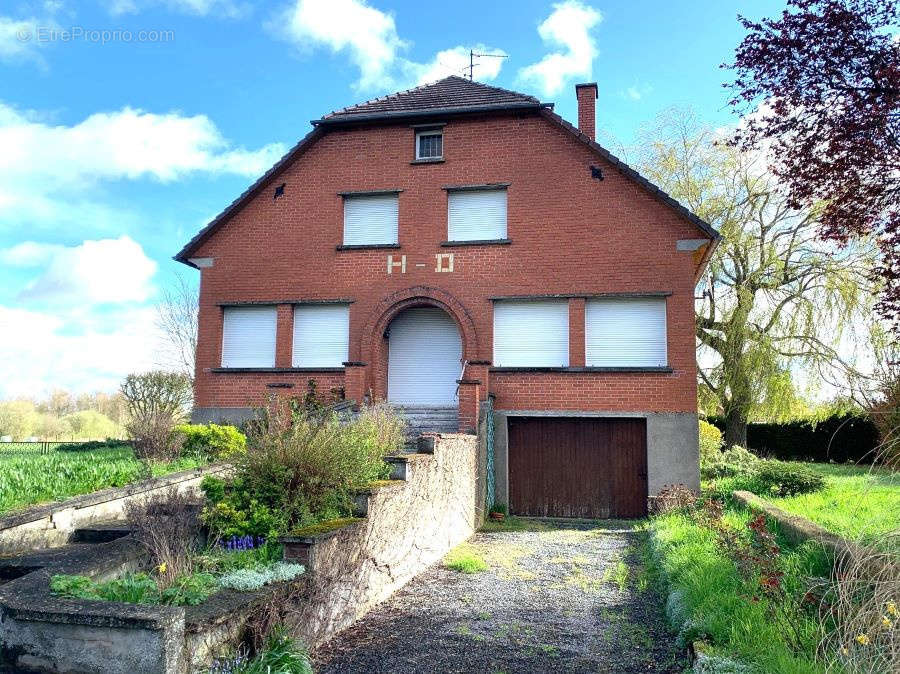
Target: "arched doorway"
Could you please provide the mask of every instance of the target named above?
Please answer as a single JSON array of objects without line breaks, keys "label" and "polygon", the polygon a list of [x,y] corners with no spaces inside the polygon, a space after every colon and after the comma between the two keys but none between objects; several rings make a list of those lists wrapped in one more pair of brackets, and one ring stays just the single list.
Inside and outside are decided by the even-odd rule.
[{"label": "arched doorway", "polygon": [[462,343],[456,322],[449,314],[437,307],[416,307],[402,311],[391,321],[386,332],[388,343],[388,357],[387,398],[390,403],[405,410],[408,416],[417,408],[426,408],[432,410],[452,410],[453,420],[458,414],[457,382],[462,368]]}]

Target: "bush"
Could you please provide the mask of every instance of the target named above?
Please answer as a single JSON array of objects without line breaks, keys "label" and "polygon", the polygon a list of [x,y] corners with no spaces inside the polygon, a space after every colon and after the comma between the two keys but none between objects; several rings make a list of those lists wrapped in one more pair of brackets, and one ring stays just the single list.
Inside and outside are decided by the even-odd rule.
[{"label": "bush", "polygon": [[186,456],[209,460],[221,460],[246,451],[246,436],[233,426],[212,424],[183,424],[175,427],[175,432],[182,437],[181,448],[181,456]]},{"label": "bush", "polygon": [[194,557],[199,545],[197,538],[199,527],[197,506],[184,494],[174,489],[165,494],[147,499],[141,502],[129,501],[125,507],[126,517],[136,539],[150,554],[151,564],[158,569],[161,587],[165,589],[175,582],[176,578],[188,576],[193,572]]},{"label": "bush", "polygon": [[236,569],[223,575],[219,580],[220,586],[242,591],[254,591],[270,583],[291,581],[303,574],[306,569],[303,565],[280,561],[267,566],[256,568],[250,568]]},{"label": "bush", "polygon": [[163,604],[177,606],[198,605],[217,589],[217,582],[211,574],[201,573],[179,577],[166,590],[161,590],[156,580],[146,573],[136,573],[106,582],[98,583],[84,576],[58,574],[52,576],[50,585],[52,593],[65,598],[113,601],[140,604]]},{"label": "bush", "polygon": [[701,463],[701,476],[705,478],[734,477],[732,476],[749,475],[753,471],[761,459],[741,446],[735,445],[723,452],[719,452],[711,462]]},{"label": "bush", "polygon": [[771,495],[772,496],[783,497],[814,492],[822,489],[825,485],[824,477],[807,469],[776,461],[766,460],[768,461],[760,461],[753,474],[754,492],[761,496]]},{"label": "bush", "polygon": [[127,403],[130,420],[125,428],[134,441],[135,455],[141,459],[172,459],[179,455],[181,437],[174,433],[175,426],[185,420],[192,397],[192,386],[189,378],[185,374],[159,371],[128,375],[121,387],[121,392]]},{"label": "bush", "polygon": [[81,442],[73,442],[63,443],[56,446],[56,451],[71,452],[92,451],[104,449],[117,449],[126,446],[130,446],[130,442],[112,438],[108,438],[102,441],[96,440]]},{"label": "bush", "polygon": [[722,432],[715,426],[703,420],[699,420],[699,448],[700,462],[701,466],[713,463],[717,461],[723,445]]},{"label": "bush", "polygon": [[247,452],[234,457],[235,475],[229,482],[207,478],[202,485],[207,501],[203,518],[215,535],[222,537],[260,535],[269,538],[285,531],[352,514],[352,490],[375,480],[388,478],[391,469],[384,461],[385,456],[400,451],[403,442],[402,423],[385,407],[364,410],[359,418],[343,423],[334,415],[324,415],[296,404],[288,408],[274,402],[247,425]]}]

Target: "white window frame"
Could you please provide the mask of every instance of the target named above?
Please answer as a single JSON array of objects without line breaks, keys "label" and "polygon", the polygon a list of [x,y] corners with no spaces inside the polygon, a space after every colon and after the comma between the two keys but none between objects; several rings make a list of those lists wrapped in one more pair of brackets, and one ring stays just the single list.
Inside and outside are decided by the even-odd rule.
[{"label": "white window frame", "polygon": [[[293,306],[292,346],[292,368],[341,368],[349,358],[349,303],[316,303],[298,304]],[[321,339],[323,332],[317,322],[326,319],[337,322],[329,326],[328,339]],[[308,344],[317,344],[324,347],[325,353],[306,353],[303,347]],[[304,328],[315,327],[315,335],[311,338],[304,334]],[[317,317],[304,323],[304,313],[308,318]]]},{"label": "white window frame", "polygon": [[[441,128],[433,128],[429,129],[425,129],[417,130],[415,134],[415,159],[419,161],[434,161],[444,158],[443,129]],[[433,136],[435,135],[441,137],[441,152],[440,156],[422,156],[420,153],[420,138],[423,136]]]},{"label": "white window frame", "polygon": [[585,362],[587,367],[638,368],[668,367],[667,297],[663,296],[590,298],[585,301]]},{"label": "white window frame", "polygon": [[[497,367],[522,368],[564,368],[569,366],[570,338],[569,311],[569,299],[535,299],[520,300],[496,300],[493,304],[493,364]],[[529,309],[534,309],[535,315],[529,323],[530,330],[521,330],[505,335],[498,329],[498,315],[507,320],[517,312],[527,315]],[[555,315],[563,321],[562,331],[554,335],[540,325]],[[519,350],[504,343],[515,336],[521,339],[525,336],[530,344],[526,348],[516,345]],[[549,348],[542,352],[541,346],[555,346],[552,352]],[[544,312],[543,318],[537,314]],[[523,320],[528,321],[527,316],[523,316]]]},{"label": "white window frame", "polygon": [[[250,306],[223,306],[221,368],[275,368],[277,341],[277,305],[252,305]],[[237,316],[242,314],[246,316],[254,315],[263,328],[270,327],[271,335],[254,347],[259,353],[255,354],[255,358],[247,355],[235,354],[229,354],[236,344],[229,345],[229,339],[236,339],[228,326],[229,316]]]}]

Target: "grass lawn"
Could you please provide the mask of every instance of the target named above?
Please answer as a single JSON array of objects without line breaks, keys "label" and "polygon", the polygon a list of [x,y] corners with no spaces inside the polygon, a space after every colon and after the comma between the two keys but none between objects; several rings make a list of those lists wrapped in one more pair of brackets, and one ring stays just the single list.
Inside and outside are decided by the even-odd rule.
[{"label": "grass lawn", "polygon": [[[0,453],[0,514],[30,505],[59,500],[109,487],[124,485],[142,478],[142,464],[135,458],[131,447],[124,446],[88,451],[53,452],[46,454],[16,452]],[[193,459],[180,459],[173,462],[156,463],[151,466],[152,474],[156,476],[201,465],[200,461]]]},{"label": "grass lawn", "polygon": [[818,492],[790,497],[768,499],[780,508],[811,520],[835,533],[852,538],[869,539],[887,531],[900,529],[900,473],[892,473],[886,470],[860,466],[809,463],[799,464],[826,477],[826,488]]}]

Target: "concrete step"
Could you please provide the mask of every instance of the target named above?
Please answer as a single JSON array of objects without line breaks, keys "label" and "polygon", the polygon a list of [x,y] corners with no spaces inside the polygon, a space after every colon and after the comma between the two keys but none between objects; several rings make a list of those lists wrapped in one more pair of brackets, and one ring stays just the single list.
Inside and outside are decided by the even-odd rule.
[{"label": "concrete step", "polygon": [[73,533],[71,539],[71,543],[106,543],[123,537],[131,533],[131,529],[125,522],[119,521],[110,521],[77,528]]},{"label": "concrete step", "polygon": [[417,406],[413,405],[397,406],[398,411],[407,423],[407,445],[414,446],[419,435],[430,432],[445,433],[454,433],[458,431],[458,407],[426,405]]}]

